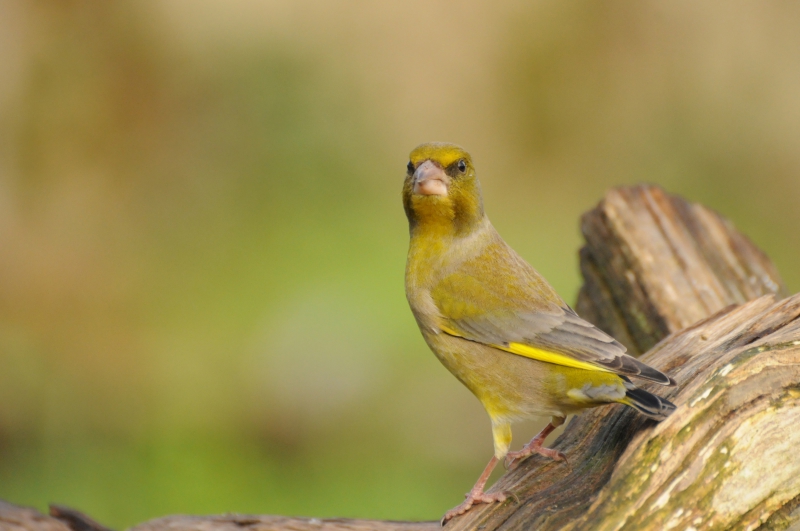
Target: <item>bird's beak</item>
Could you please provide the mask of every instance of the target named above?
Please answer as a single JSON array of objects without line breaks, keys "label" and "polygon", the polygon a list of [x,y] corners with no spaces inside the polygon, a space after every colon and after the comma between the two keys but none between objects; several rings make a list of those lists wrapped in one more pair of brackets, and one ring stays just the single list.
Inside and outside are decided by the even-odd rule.
[{"label": "bird's beak", "polygon": [[427,160],[419,165],[414,173],[414,181],[413,190],[414,194],[427,195],[446,196],[448,193],[449,178],[441,168],[430,160]]}]

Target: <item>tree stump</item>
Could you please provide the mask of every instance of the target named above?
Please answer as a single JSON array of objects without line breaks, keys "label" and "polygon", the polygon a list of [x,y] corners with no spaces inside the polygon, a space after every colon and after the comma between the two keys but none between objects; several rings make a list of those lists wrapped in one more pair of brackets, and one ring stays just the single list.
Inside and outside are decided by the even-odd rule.
[{"label": "tree stump", "polygon": [[[446,529],[622,530],[785,529],[800,523],[800,460],[794,454],[800,443],[800,332],[800,294],[789,298],[776,270],[767,257],[717,213],[647,185],[611,190],[598,207],[583,216],[582,230],[587,242],[580,255],[585,282],[576,304],[579,313],[619,339],[646,362],[669,373],[678,383],[677,387],[656,389],[679,407],[668,419],[658,424],[621,406],[605,406],[576,415],[552,446],[567,454],[569,465],[533,456],[505,475],[491,489],[512,491],[519,499],[491,505],[481,505],[447,523]],[[434,530],[438,522],[385,522],[361,520],[324,520],[263,516],[228,515],[212,517],[171,516],[139,525],[136,531],[253,529],[258,530]],[[55,519],[15,506],[0,503],[0,529],[103,531],[103,527],[77,512],[54,508]]]},{"label": "tree stump", "polygon": [[788,294],[774,265],[759,249],[733,227],[732,223],[708,208],[668,194],[658,187],[641,186],[612,189],[597,207],[583,215],[581,227],[586,243],[580,251],[580,266],[584,281],[576,306],[578,313],[623,343],[634,356],[645,352],[670,333],[676,332],[733,304],[741,304],[765,294],[776,293],[783,297]]}]

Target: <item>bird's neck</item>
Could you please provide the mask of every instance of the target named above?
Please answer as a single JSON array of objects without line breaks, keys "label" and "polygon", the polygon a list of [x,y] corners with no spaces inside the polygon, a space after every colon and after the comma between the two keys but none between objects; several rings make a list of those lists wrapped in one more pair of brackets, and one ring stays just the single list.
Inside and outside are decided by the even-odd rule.
[{"label": "bird's neck", "polygon": [[491,225],[485,214],[473,219],[465,220],[454,219],[449,216],[438,216],[422,217],[411,220],[409,225],[410,229],[411,244],[419,243],[426,245],[442,242],[451,245],[460,239],[467,239],[476,233],[487,230]]},{"label": "bird's neck", "polygon": [[473,231],[480,230],[487,220],[479,201],[474,204],[462,201],[457,202],[448,197],[414,195],[408,198],[406,209],[409,223],[411,238],[452,238],[468,236]]}]

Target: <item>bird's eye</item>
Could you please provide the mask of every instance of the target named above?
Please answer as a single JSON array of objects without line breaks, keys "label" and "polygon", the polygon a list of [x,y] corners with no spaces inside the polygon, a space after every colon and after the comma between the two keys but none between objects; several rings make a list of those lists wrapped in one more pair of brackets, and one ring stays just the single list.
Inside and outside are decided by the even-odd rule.
[{"label": "bird's eye", "polygon": [[458,170],[462,173],[464,173],[466,170],[466,164],[464,160],[462,159],[458,161],[457,166]]},{"label": "bird's eye", "polygon": [[409,160],[407,167],[407,169],[409,173],[413,173],[415,170],[414,164],[410,161]]}]

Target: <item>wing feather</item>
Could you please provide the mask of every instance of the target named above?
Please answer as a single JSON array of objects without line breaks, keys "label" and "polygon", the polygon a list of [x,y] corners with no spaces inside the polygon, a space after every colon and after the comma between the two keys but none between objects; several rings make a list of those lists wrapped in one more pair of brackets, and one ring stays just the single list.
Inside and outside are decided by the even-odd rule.
[{"label": "wing feather", "polygon": [[546,362],[582,369],[612,372],[622,375],[638,377],[666,385],[674,385],[674,381],[661,372],[628,355],[624,346],[590,323],[583,320],[568,307],[563,307],[561,316],[548,314],[539,319],[534,315],[507,315],[502,319],[471,319],[467,318],[449,319],[442,329],[447,334],[486,344],[505,351]]}]

